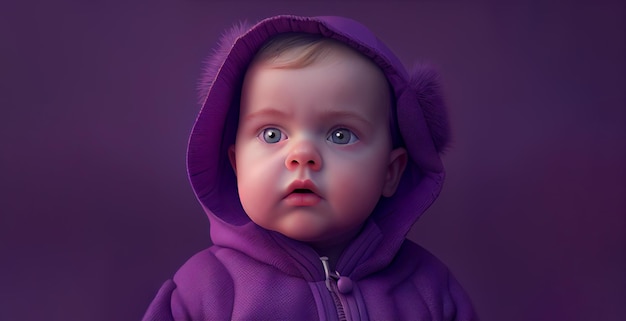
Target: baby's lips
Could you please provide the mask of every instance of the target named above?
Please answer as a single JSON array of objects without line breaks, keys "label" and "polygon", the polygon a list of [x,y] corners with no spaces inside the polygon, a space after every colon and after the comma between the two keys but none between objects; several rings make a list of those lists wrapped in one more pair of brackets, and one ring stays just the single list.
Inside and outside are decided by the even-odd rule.
[{"label": "baby's lips", "polygon": [[313,193],[301,193],[295,192],[297,193],[291,193],[287,195],[284,199],[285,204],[289,206],[300,207],[309,207],[317,205],[321,200],[321,199],[317,194]]},{"label": "baby's lips", "polygon": [[286,193],[286,197],[292,194],[309,194],[305,191],[310,191],[311,194],[315,194],[316,196],[321,197],[319,191],[319,190],[312,180],[308,179],[297,179],[292,182],[288,187]]}]

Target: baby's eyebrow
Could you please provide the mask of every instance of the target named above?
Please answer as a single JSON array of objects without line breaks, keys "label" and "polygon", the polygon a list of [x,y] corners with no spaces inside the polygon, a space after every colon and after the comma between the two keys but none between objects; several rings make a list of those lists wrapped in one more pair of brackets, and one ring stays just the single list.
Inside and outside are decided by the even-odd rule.
[{"label": "baby's eyebrow", "polygon": [[290,114],[282,110],[274,108],[266,108],[261,110],[250,113],[244,116],[243,119],[244,120],[248,121],[255,118],[267,117],[268,118],[289,118]]},{"label": "baby's eyebrow", "polygon": [[351,120],[359,122],[364,124],[368,126],[373,126],[373,123],[365,117],[358,113],[348,111],[340,110],[330,110],[324,112],[322,117],[331,120],[335,119],[346,120]]},{"label": "baby's eyebrow", "polygon": [[[359,122],[367,126],[373,126],[372,121],[363,116],[358,113],[344,110],[324,110],[320,112],[319,118],[330,121],[337,120],[347,121],[347,120]],[[249,121],[258,118],[285,119],[289,119],[293,117],[292,113],[276,108],[264,108],[264,109],[246,114],[243,118],[244,121]]]}]

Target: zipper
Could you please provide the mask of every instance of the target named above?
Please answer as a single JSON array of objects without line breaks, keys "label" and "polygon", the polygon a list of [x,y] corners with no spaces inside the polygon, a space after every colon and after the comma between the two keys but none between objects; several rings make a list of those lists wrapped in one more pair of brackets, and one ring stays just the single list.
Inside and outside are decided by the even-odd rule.
[{"label": "zipper", "polygon": [[320,258],[324,269],[325,277],[325,282],[326,286],[330,293],[336,308],[338,315],[338,319],[341,321],[347,321],[345,310],[338,293],[337,282],[340,276],[338,272],[335,271],[334,273],[330,272],[328,257],[324,256]]}]

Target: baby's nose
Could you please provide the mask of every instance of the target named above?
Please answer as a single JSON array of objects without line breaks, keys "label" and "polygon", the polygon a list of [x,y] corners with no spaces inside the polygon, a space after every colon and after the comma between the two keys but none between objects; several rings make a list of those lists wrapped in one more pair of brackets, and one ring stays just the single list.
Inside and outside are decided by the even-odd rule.
[{"label": "baby's nose", "polygon": [[322,166],[322,159],[320,154],[318,150],[314,144],[310,142],[306,141],[302,141],[293,146],[288,155],[285,161],[286,167],[291,170],[296,169],[302,166],[307,166],[316,171],[320,170]]}]

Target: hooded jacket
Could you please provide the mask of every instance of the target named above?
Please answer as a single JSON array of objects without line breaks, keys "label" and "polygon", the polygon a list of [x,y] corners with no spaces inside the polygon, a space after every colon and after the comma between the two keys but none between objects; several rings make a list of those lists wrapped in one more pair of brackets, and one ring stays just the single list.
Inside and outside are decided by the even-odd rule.
[{"label": "hooded jacket", "polygon": [[[223,35],[218,47],[208,59],[200,87],[202,108],[192,131],[188,147],[188,174],[195,193],[210,221],[210,231],[213,245],[190,258],[160,289],[145,315],[143,320],[476,320],[473,309],[465,292],[443,264],[428,252],[405,238],[410,228],[441,192],[444,171],[439,154],[448,142],[448,123],[435,73],[431,69],[420,67],[408,73],[395,55],[364,26],[352,20],[340,17],[316,17],[276,16],[262,21],[253,26],[239,25]],[[338,40],[371,59],[387,77],[394,99],[396,141],[407,149],[409,159],[396,193],[391,197],[381,199],[360,233],[348,246],[334,265],[336,271],[330,271],[327,258],[322,258],[307,244],[290,239],[276,232],[265,230],[251,221],[243,210],[237,194],[236,179],[228,159],[227,149],[235,142],[241,88],[246,69],[257,51],[272,36],[287,32],[311,33]]]}]

